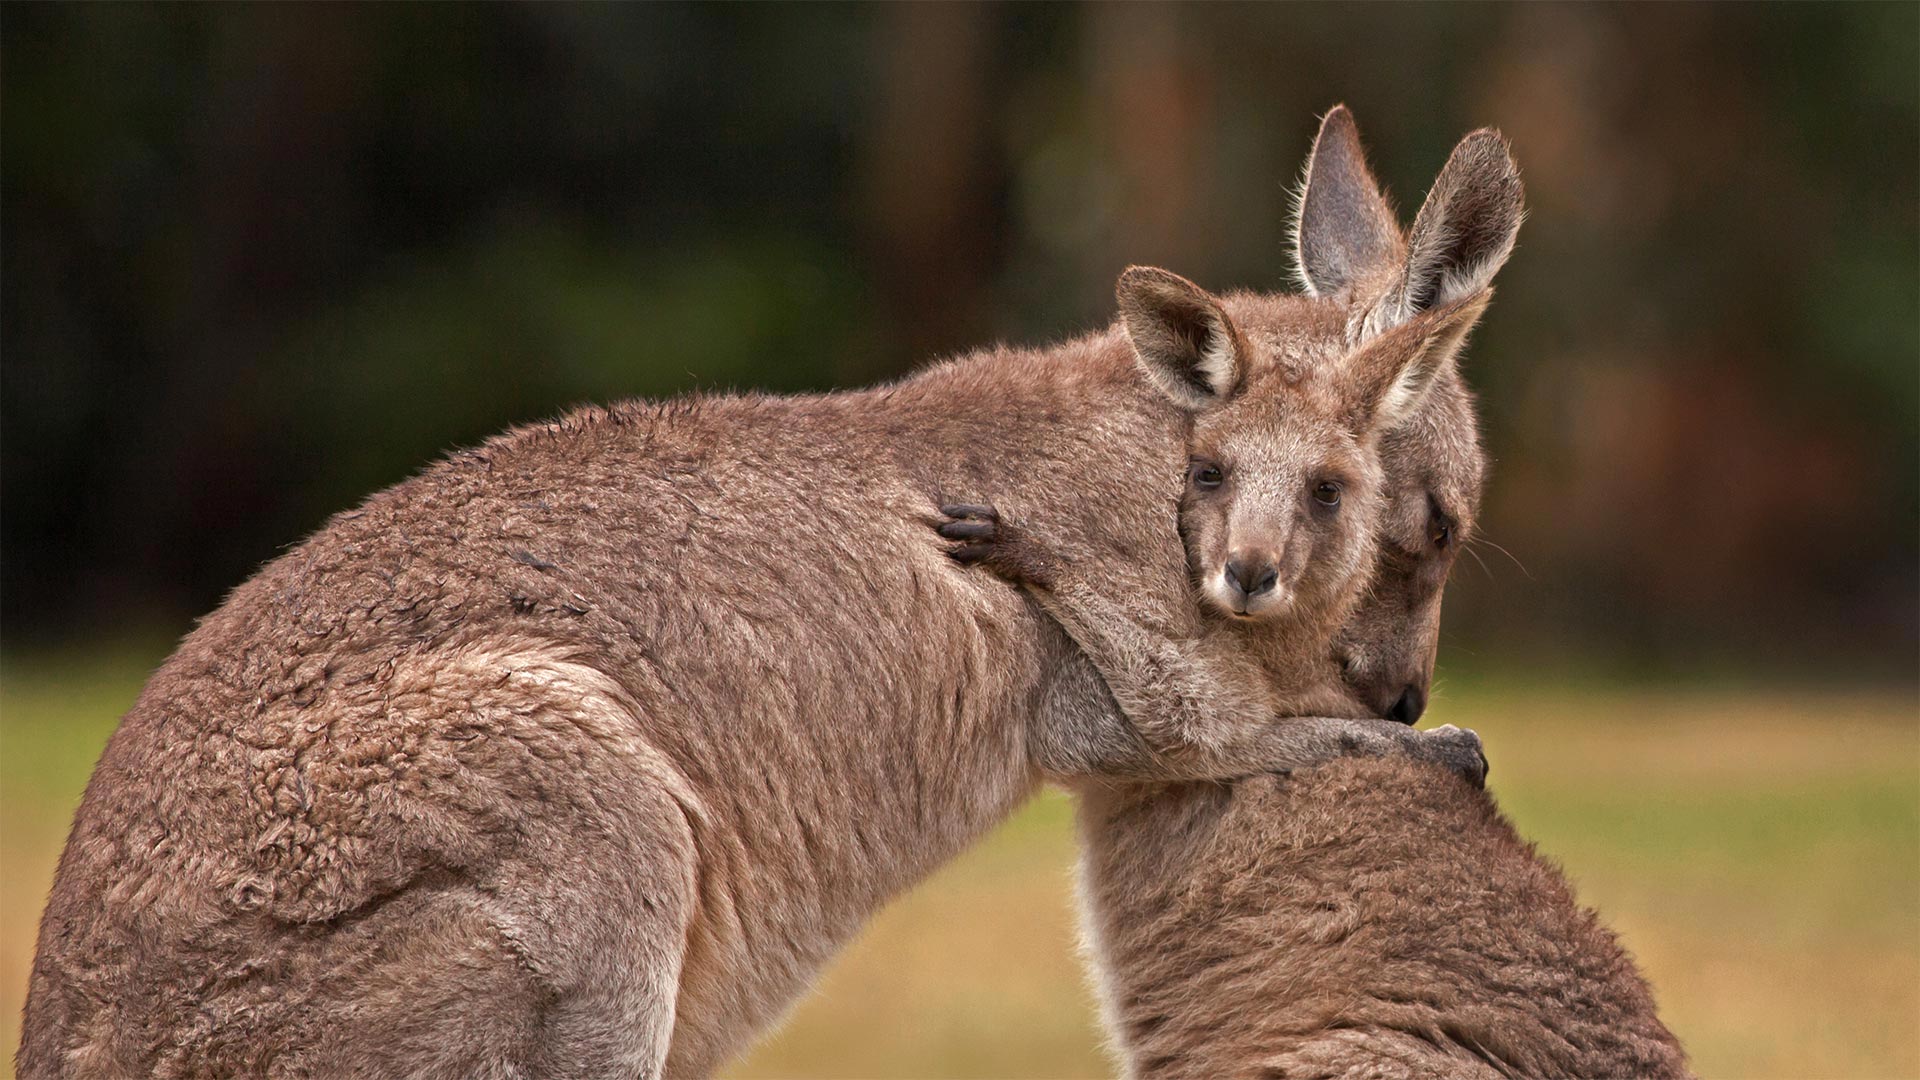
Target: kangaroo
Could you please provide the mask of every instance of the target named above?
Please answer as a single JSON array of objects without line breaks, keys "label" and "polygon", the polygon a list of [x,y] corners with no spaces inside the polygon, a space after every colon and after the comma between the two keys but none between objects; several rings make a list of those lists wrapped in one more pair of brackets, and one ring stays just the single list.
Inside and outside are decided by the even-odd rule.
[{"label": "kangaroo", "polygon": [[[1084,921],[1111,1037],[1129,1077],[1191,1077],[1688,1076],[1684,1052],[1657,1016],[1650,989],[1628,955],[1592,912],[1579,907],[1564,877],[1517,836],[1486,795],[1409,760],[1344,759],[1286,776],[1255,776],[1233,784],[1087,785],[1081,799]],[[1437,649],[1440,602],[1454,559],[1472,532],[1486,475],[1469,394],[1451,362],[1441,367],[1415,414],[1379,438],[1383,490],[1371,582],[1344,620],[1316,675],[1309,651],[1279,693],[1300,695],[1336,681],[1389,715],[1418,715]],[[1219,682],[1247,676],[1205,650],[1155,637],[1128,606],[1105,598],[1080,567],[989,512],[970,508],[966,518],[989,526],[944,530],[959,543],[954,554],[1023,585],[1086,649],[1124,709],[1205,718],[1275,700],[1275,690]],[[1398,227],[1357,155],[1343,197],[1379,237]],[[1301,228],[1302,270],[1310,288],[1344,289],[1347,273],[1378,277],[1383,267],[1317,261]],[[1389,269],[1400,256],[1395,243],[1372,248]],[[1315,205],[1317,169],[1311,171],[1305,207]]]},{"label": "kangaroo", "polygon": [[[927,534],[947,490],[992,491],[1052,548],[1104,569],[1103,588],[1168,616],[1158,631],[1191,639],[1189,554],[1174,526],[1196,417],[1282,388],[1253,374],[1280,363],[1317,366],[1418,325],[1442,340],[1413,348],[1371,408],[1385,412],[1465,319],[1456,301],[1484,288],[1492,229],[1462,228],[1407,259],[1393,304],[1358,310],[1353,295],[1215,298],[1165,273],[1122,277],[1122,318],[1106,330],[1044,350],[995,349],[947,361],[887,387],[807,397],[719,396],[584,409],[460,452],[343,514],[234,591],[156,672],[110,741],[84,794],[42,921],[17,1062],[24,1076],[119,1074],[707,1075],[773,1022],[872,913],[1010,815],[1044,780],[1115,776],[1200,779],[1303,766],[1364,745],[1454,762],[1478,745],[1359,718],[1251,724],[1236,733],[1133,727],[1071,639],[1020,594],[953,565]],[[1475,223],[1512,163],[1456,150],[1435,196]],[[1352,123],[1337,109],[1318,139],[1312,176],[1337,189]],[[1345,236],[1310,203],[1301,223],[1320,259],[1342,264]],[[1249,603],[1234,624],[1251,650],[1278,609]]]},{"label": "kangaroo", "polygon": [[1682,1077],[1690,1075],[1681,1045],[1658,1018],[1649,986],[1617,939],[1576,898],[1562,874],[1518,836],[1487,794],[1415,761],[1347,759],[1286,776],[1261,776],[1230,785],[1174,785],[1133,801],[1114,799],[1086,813],[1083,894],[1102,972],[1111,1034],[1133,1077]]}]

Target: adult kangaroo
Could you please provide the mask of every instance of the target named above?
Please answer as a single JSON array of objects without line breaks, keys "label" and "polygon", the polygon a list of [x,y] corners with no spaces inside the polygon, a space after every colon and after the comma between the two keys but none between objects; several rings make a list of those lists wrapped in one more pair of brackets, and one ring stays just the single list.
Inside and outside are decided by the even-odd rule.
[{"label": "adult kangaroo", "polygon": [[1261,776],[1230,785],[1179,785],[1086,807],[1084,889],[1111,1030],[1128,1076],[1144,1078],[1287,1077],[1467,1078],[1536,1077],[1680,1078],[1690,1075],[1681,1045],[1660,1020],[1647,982],[1612,933],[1578,903],[1564,876],[1518,836],[1487,794],[1417,762],[1384,758],[1338,761],[1283,777]]},{"label": "adult kangaroo", "polygon": [[[988,490],[1053,546],[1104,572],[1103,587],[1168,613],[1167,634],[1193,636],[1194,608],[1187,550],[1175,527],[1194,416],[1240,401],[1257,366],[1329,364],[1485,283],[1512,240],[1482,220],[1507,215],[1512,163],[1472,136],[1443,172],[1428,202],[1470,226],[1406,262],[1390,292],[1216,299],[1160,274],[1122,279],[1127,321],[1060,347],[977,352],[875,390],[801,397],[728,396],[586,409],[459,453],[343,515],[234,591],[157,671],[110,741],[85,793],[43,917],[18,1060],[24,1076],[123,1074],[704,1075],[775,1020],[870,914],[1005,818],[1047,778],[1229,775],[1323,760],[1357,746],[1426,750],[1434,741],[1381,721],[1294,721],[1186,755],[1132,728],[1072,641],[1015,590],[953,565],[927,531],[945,494]],[[1317,143],[1314,175],[1337,187],[1358,139],[1337,110]],[[1323,259],[1367,237],[1320,229],[1310,202],[1301,237]],[[1248,612],[1245,647],[1263,650],[1263,620]]]}]

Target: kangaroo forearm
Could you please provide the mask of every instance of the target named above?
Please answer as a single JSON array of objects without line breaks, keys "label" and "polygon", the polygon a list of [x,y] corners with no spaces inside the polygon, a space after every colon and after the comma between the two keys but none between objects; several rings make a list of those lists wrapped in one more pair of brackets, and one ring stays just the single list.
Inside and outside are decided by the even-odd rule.
[{"label": "kangaroo forearm", "polygon": [[1272,720],[1271,706],[1237,689],[1258,683],[1249,671],[1215,662],[1196,654],[1191,643],[1175,640],[1142,627],[1123,607],[1082,582],[1062,579],[1049,588],[1029,587],[1030,593],[1076,642],[1105,680],[1117,704],[1152,750],[1199,749],[1225,745],[1222,741],[1236,731],[1264,726]]},{"label": "kangaroo forearm", "polygon": [[1439,762],[1459,770],[1466,762],[1454,760],[1463,752],[1444,740],[1391,721],[1324,717],[1274,717],[1257,727],[1229,731],[1217,740],[1164,751],[1154,755],[1157,778],[1172,781],[1212,781],[1231,780],[1260,773],[1285,772],[1309,768],[1348,756],[1403,756],[1418,760]]},{"label": "kangaroo forearm", "polygon": [[[1109,740],[1121,753],[1096,763],[1100,773],[1156,782],[1214,781],[1311,767],[1350,755],[1382,756],[1397,754],[1438,763],[1472,777],[1485,770],[1476,743],[1466,744],[1448,735],[1435,736],[1384,720],[1278,715],[1272,702],[1254,700],[1236,688],[1260,684],[1257,674],[1195,654],[1190,642],[1175,640],[1142,627],[1122,607],[1087,584],[1059,574],[1048,587],[1029,586],[1029,592],[1075,641],[1106,683],[1114,701],[1137,732],[1140,740]],[[1311,708],[1312,695],[1305,695],[1291,707]]]},{"label": "kangaroo forearm", "polygon": [[1189,782],[1229,780],[1264,772],[1283,772],[1310,767],[1348,756],[1401,756],[1439,764],[1477,783],[1484,781],[1485,761],[1475,736],[1448,728],[1425,732],[1380,719],[1300,715],[1305,712],[1336,709],[1345,703],[1308,687],[1285,701],[1254,701],[1238,688],[1262,684],[1261,674],[1197,654],[1191,642],[1172,639],[1141,626],[1117,603],[1067,574],[1055,574],[1045,586],[1027,582],[1028,591],[1075,643],[1102,680],[1132,732],[1113,731],[1118,722],[1093,716],[1075,740],[1071,771],[1149,782]]}]

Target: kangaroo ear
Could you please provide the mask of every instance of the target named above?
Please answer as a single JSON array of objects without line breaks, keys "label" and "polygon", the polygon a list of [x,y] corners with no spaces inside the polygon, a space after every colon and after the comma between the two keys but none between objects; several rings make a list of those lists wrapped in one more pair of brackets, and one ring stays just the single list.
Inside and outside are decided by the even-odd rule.
[{"label": "kangaroo ear", "polygon": [[1397,428],[1418,413],[1428,392],[1453,370],[1464,340],[1486,309],[1491,294],[1483,289],[1445,306],[1426,310],[1366,342],[1347,357],[1341,372],[1345,417],[1350,431],[1360,435]]},{"label": "kangaroo ear", "polygon": [[1120,313],[1140,367],[1151,383],[1181,407],[1198,412],[1236,395],[1245,380],[1248,351],[1244,339],[1215,297],[1186,279],[1162,269],[1132,266],[1120,276],[1116,290]]},{"label": "kangaroo ear", "polygon": [[1511,252],[1524,215],[1522,183],[1504,138],[1489,128],[1470,133],[1456,146],[1421,207],[1408,238],[1406,264],[1400,281],[1381,299],[1367,320],[1368,333],[1379,333],[1423,311],[1445,307],[1486,289]]},{"label": "kangaroo ear", "polygon": [[1295,259],[1300,278],[1310,295],[1321,296],[1338,292],[1361,278],[1402,265],[1404,249],[1398,220],[1368,167],[1354,120],[1345,105],[1337,105],[1325,115],[1308,160],[1298,201],[1294,234]]}]

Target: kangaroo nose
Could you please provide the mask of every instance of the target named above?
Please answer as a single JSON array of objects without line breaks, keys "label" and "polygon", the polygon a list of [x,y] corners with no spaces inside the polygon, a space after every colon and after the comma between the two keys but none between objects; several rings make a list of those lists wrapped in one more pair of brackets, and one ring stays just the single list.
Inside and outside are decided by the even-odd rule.
[{"label": "kangaroo nose", "polygon": [[1399,698],[1388,712],[1386,718],[1409,726],[1415,723],[1423,714],[1426,703],[1426,694],[1419,686],[1408,685]]},{"label": "kangaroo nose", "polygon": [[1251,597],[1273,590],[1277,581],[1277,570],[1271,563],[1230,558],[1225,567],[1227,577],[1244,595]]}]

